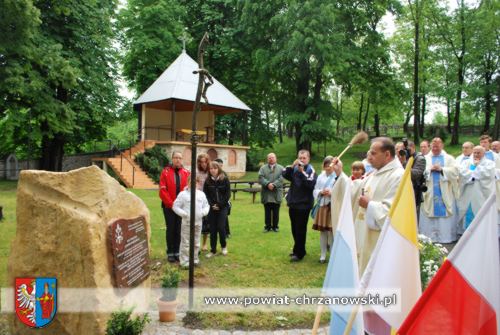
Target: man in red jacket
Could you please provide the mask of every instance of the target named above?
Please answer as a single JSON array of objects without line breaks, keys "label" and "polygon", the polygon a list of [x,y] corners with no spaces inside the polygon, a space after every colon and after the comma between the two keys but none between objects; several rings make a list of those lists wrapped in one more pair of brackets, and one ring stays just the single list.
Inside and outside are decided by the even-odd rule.
[{"label": "man in red jacket", "polygon": [[172,208],[174,202],[177,196],[187,185],[190,172],[183,167],[182,162],[182,154],[175,150],[172,154],[172,164],[165,167],[160,176],[160,187],[159,194],[162,201],[162,207],[167,228],[166,233],[167,256],[169,262],[179,261],[179,253],[181,226],[181,217],[175,214]]}]

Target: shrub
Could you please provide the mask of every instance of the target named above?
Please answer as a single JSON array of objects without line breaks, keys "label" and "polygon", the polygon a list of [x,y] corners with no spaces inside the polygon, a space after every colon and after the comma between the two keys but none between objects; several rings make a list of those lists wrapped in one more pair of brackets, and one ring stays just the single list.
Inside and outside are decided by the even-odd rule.
[{"label": "shrub", "polygon": [[177,296],[177,290],[180,279],[180,274],[177,268],[167,266],[165,270],[164,274],[161,279],[161,287],[163,288],[161,300],[166,301],[174,301]]},{"label": "shrub", "polygon": [[150,322],[150,317],[146,314],[142,315],[132,319],[131,316],[133,309],[123,310],[111,313],[111,318],[107,321],[106,335],[137,335],[141,334],[146,324]]},{"label": "shrub", "polygon": [[439,243],[433,243],[431,239],[424,235],[420,234],[418,235],[420,250],[420,273],[421,277],[422,289],[425,289],[431,280],[437,272],[443,263],[445,258],[449,251]]},{"label": "shrub", "polygon": [[260,167],[260,163],[259,158],[262,159],[262,157],[260,157],[260,153],[256,150],[248,150],[246,156],[246,171],[259,171]]},{"label": "shrub", "polygon": [[168,156],[164,150],[161,146],[156,145],[152,148],[146,149],[144,153],[139,153],[135,155],[135,160],[146,173],[152,179],[157,183],[159,183],[160,175],[163,169],[169,162]]}]

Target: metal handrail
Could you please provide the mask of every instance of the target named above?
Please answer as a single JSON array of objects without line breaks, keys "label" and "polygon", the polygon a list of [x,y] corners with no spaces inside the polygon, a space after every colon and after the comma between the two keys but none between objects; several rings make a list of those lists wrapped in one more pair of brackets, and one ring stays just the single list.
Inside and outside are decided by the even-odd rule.
[{"label": "metal handrail", "polygon": [[[125,159],[130,165],[132,168],[132,186],[136,185],[135,184],[135,169],[136,169],[133,163],[126,159]],[[123,172],[123,163],[124,155],[121,149],[120,152],[120,172]],[[132,159],[131,152],[131,151],[129,148],[130,154],[130,159]]]}]

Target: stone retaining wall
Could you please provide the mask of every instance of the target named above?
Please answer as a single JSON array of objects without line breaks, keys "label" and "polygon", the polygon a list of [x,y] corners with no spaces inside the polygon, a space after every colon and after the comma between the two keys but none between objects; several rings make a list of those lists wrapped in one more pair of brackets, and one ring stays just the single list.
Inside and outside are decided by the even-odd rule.
[{"label": "stone retaining wall", "polygon": [[[17,164],[13,164],[11,157],[11,164],[7,163],[10,156],[0,159],[0,179],[17,180],[19,176],[20,171],[29,169],[38,170],[39,168],[39,160],[30,160],[28,165],[28,160],[18,160]],[[97,152],[74,155],[68,155],[63,158],[62,169],[65,172],[83,167],[91,166],[92,164],[91,160],[95,157],[107,157],[111,153],[108,151],[104,151],[102,152]]]}]

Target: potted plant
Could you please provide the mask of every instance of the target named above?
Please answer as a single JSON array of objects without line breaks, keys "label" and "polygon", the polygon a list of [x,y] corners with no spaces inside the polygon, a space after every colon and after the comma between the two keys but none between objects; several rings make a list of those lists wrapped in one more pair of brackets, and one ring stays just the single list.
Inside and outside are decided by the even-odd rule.
[{"label": "potted plant", "polygon": [[164,274],[161,281],[162,291],[162,296],[158,299],[159,320],[162,322],[170,322],[175,320],[176,313],[176,309],[178,302],[176,302],[178,285],[180,280],[180,275],[178,269],[171,267],[166,267]]}]

